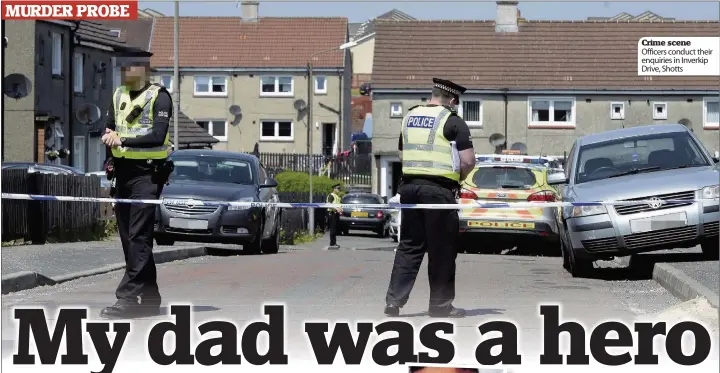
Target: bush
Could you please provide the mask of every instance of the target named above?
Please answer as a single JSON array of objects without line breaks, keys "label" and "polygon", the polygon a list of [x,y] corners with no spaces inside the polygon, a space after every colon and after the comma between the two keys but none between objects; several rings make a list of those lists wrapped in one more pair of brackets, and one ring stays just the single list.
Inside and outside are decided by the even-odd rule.
[{"label": "bush", "polygon": [[[309,192],[309,178],[307,173],[289,171],[285,171],[276,175],[275,178],[279,184],[277,188],[278,192],[291,192],[298,193]],[[331,193],[333,185],[337,184],[341,184],[341,189],[345,188],[342,182],[325,176],[321,176],[313,175],[312,179],[313,185],[313,194],[322,194],[326,195]]]}]

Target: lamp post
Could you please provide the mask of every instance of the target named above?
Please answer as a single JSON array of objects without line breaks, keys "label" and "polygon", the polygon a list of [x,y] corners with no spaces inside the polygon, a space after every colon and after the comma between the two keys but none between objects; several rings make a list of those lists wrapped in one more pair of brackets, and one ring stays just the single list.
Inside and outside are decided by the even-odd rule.
[{"label": "lamp post", "polygon": [[[307,65],[308,82],[307,87],[307,93],[308,97],[307,102],[307,142],[308,164],[309,188],[309,203],[313,203],[313,186],[312,182],[313,170],[313,155],[312,148],[313,138],[312,134],[313,116],[312,117],[313,109],[314,84],[312,59],[317,56],[326,53],[340,50],[344,50],[356,46],[357,42],[351,41],[341,45],[338,47],[329,49],[312,54],[309,59]],[[309,210],[308,233],[314,234],[315,221],[314,220],[314,208],[310,207]]]},{"label": "lamp post", "polygon": [[179,101],[180,100],[179,67],[179,1],[175,1],[174,8],[174,66],[173,79],[171,84],[173,91],[173,101],[174,105],[173,110],[173,138],[174,150],[180,150],[179,138],[179,131],[178,127],[180,106]]}]

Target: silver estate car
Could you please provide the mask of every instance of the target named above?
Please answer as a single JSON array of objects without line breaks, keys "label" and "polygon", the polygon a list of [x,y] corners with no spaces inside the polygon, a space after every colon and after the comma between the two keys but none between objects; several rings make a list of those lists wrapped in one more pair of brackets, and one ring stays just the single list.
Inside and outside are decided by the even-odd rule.
[{"label": "silver estate car", "polygon": [[[577,139],[569,153],[564,173],[550,175],[548,184],[557,185],[563,201],[573,202],[650,200],[650,203],[626,205],[570,207],[562,208],[562,225],[561,244],[563,255],[563,266],[575,277],[583,277],[592,273],[594,261],[658,250],[693,247],[699,244],[708,257],[717,257],[719,250],[719,229],[720,211],[718,201],[720,177],[718,160],[712,157],[693,133],[681,124],[665,124],[633,127],[589,135]],[[684,203],[666,204],[662,200],[688,200]]]}]

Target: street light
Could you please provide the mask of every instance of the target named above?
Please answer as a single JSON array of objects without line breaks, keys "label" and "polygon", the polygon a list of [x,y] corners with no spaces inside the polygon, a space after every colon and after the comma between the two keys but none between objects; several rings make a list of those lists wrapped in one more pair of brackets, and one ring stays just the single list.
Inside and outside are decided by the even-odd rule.
[{"label": "street light", "polygon": [[[312,184],[313,168],[312,145],[312,128],[313,120],[312,115],[314,88],[312,59],[316,56],[326,53],[351,48],[358,44],[354,40],[340,45],[340,46],[312,54],[309,59],[307,65],[308,83],[307,92],[308,96],[307,105],[307,142],[308,164],[309,186],[309,203],[313,203],[313,191]],[[315,224],[314,219],[314,209],[309,207],[309,213],[308,230],[310,234],[314,234],[314,228]]]}]

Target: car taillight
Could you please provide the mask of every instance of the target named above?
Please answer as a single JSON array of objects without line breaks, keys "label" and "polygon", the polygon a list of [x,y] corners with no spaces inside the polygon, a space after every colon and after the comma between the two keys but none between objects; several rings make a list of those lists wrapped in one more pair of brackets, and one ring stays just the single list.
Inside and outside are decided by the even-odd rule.
[{"label": "car taillight", "polygon": [[378,218],[382,218],[384,215],[382,211],[378,211],[376,215],[377,217]]},{"label": "car taillight", "polygon": [[538,192],[531,195],[527,198],[528,201],[549,202],[555,202],[556,200],[556,196],[553,192],[549,191],[541,191],[543,192]]},{"label": "car taillight", "polygon": [[465,199],[477,199],[478,197],[475,193],[467,189],[462,189],[460,194],[460,198]]}]

